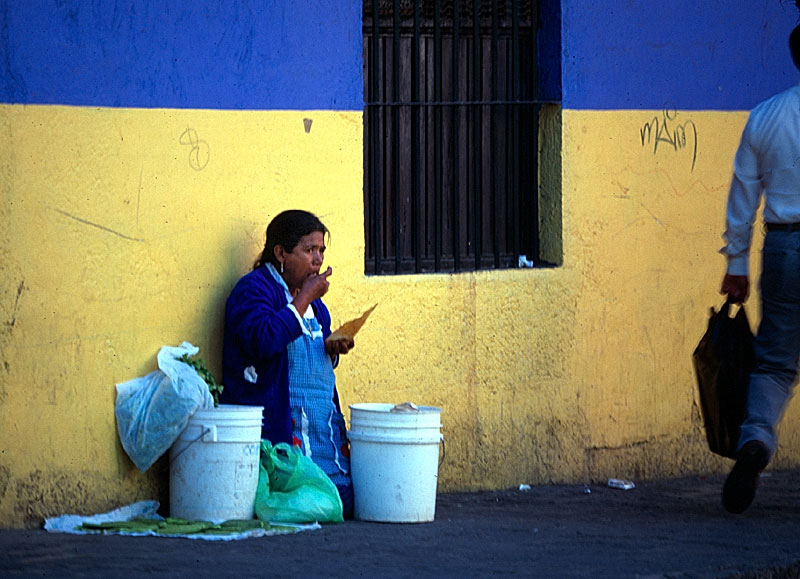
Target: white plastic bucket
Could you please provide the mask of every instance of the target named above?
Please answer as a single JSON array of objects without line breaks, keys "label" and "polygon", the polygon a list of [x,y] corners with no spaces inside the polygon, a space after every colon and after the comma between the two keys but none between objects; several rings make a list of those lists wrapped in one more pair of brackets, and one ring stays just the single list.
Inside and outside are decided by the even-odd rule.
[{"label": "white plastic bucket", "polygon": [[440,431],[440,408],[419,405],[416,411],[392,412],[394,404],[365,403],[350,405],[351,416],[349,433],[351,457],[351,472],[354,494],[354,517],[364,521],[404,523],[434,521],[439,460],[439,446],[442,439]]},{"label": "white plastic bucket", "polygon": [[253,519],[255,498],[259,475],[260,447],[263,407],[230,405],[221,405],[216,408],[198,410],[191,416],[185,429],[170,449],[170,515],[179,518],[217,522],[233,519]]}]

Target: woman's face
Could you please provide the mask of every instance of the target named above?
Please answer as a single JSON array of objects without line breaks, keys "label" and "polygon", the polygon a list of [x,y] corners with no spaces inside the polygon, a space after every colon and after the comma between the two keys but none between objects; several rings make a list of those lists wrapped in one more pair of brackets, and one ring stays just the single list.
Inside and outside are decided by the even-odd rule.
[{"label": "woman's face", "polygon": [[281,245],[276,247],[276,256],[283,264],[283,271],[282,276],[290,290],[301,288],[303,281],[311,275],[318,275],[323,262],[325,249],[323,232],[313,232],[302,237],[291,252],[286,252]]}]

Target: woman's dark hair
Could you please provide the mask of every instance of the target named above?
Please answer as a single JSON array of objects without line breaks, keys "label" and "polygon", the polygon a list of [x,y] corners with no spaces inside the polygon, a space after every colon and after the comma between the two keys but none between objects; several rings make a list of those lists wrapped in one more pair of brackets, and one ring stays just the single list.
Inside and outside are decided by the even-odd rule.
[{"label": "woman's dark hair", "polygon": [[280,264],[274,254],[274,248],[281,245],[285,251],[290,252],[295,248],[302,237],[314,232],[319,232],[326,236],[330,233],[323,223],[312,213],[301,210],[287,210],[277,215],[269,224],[266,230],[266,241],[264,249],[261,255],[252,268],[256,269],[267,263],[271,263],[278,268]]}]

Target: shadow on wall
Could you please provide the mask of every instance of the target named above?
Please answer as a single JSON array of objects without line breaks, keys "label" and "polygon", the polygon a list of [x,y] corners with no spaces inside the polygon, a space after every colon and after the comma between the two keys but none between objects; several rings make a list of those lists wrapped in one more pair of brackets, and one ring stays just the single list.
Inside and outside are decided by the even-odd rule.
[{"label": "shadow on wall", "polygon": [[206,336],[197,336],[201,348],[200,355],[207,362],[207,366],[214,376],[218,383],[222,383],[222,351],[224,338],[225,308],[227,298],[234,286],[242,276],[250,272],[263,247],[263,235],[256,247],[252,236],[243,231],[230,237],[228,245],[223,254],[231,258],[221,260],[220,264],[225,266],[211,285],[216,290],[208,296],[206,307],[207,316],[201,316],[208,324]]},{"label": "shadow on wall", "polygon": [[[231,236],[227,245],[219,254],[230,258],[218,260],[219,268],[212,279],[203,280],[209,288],[204,301],[196,304],[196,317],[187,329],[185,339],[201,349],[197,356],[202,358],[217,381],[222,382],[222,348],[224,332],[225,303],[231,290],[240,277],[250,271],[258,253],[253,251],[253,239],[243,228],[241,233]],[[141,473],[123,449],[119,436],[115,436],[115,444],[118,461],[117,470],[124,487],[132,490],[127,500],[156,500],[160,502],[159,514],[169,516],[169,455],[165,452],[146,472]],[[159,351],[153,351],[146,365],[148,373],[158,368],[157,356]],[[101,510],[108,505],[103,504],[93,510]],[[42,521],[36,516],[33,526]]]}]

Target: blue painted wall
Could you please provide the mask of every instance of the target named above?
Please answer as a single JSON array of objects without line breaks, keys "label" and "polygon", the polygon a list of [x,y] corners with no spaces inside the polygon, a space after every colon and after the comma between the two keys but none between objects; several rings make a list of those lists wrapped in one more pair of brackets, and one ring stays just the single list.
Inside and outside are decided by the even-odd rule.
[{"label": "blue painted wall", "polygon": [[563,107],[579,109],[662,109],[665,105],[685,110],[748,110],[761,100],[798,82],[800,76],[791,61],[788,50],[788,35],[798,21],[798,10],[792,0],[725,1],[721,0],[674,0],[667,2],[627,0],[562,0],[563,72]]},{"label": "blue painted wall", "polygon": [[[361,0],[135,0],[129,3],[106,0],[0,0],[0,102],[100,106],[275,110],[335,109],[360,111],[363,107],[361,56]],[[541,0],[540,98],[559,101],[568,109],[660,109],[666,106],[687,110],[747,110],[761,100],[800,79],[788,56],[786,37],[799,18],[792,0],[771,0],[728,2],[720,0],[674,0],[670,2],[623,0]]]},{"label": "blue painted wall", "polygon": [[0,0],[0,102],[127,107],[242,109],[317,109],[362,110],[361,29],[361,0],[136,0],[128,3],[105,0]]}]

